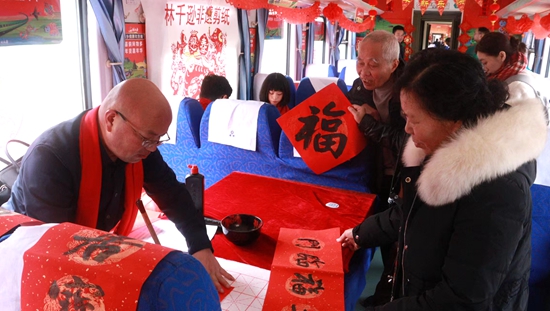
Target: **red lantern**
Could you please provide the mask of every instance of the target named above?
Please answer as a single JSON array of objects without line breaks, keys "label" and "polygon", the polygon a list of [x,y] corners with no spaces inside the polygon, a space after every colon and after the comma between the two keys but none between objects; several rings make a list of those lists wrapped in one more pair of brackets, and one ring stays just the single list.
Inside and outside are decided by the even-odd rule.
[{"label": "red lantern", "polygon": [[494,22],[498,21],[498,16],[494,14],[492,14],[489,16],[489,21],[490,19],[491,23],[496,23]]},{"label": "red lantern", "polygon": [[499,10],[500,9],[500,5],[499,4],[495,2],[496,3],[491,4],[489,7],[492,12],[495,12]]},{"label": "red lantern", "polygon": [[376,10],[372,9],[368,11],[368,13],[372,20],[374,20],[377,14],[378,14]]},{"label": "red lantern", "polygon": [[377,0],[369,0],[368,3],[372,6],[376,6],[378,2]]},{"label": "red lantern", "polygon": [[343,10],[335,3],[331,2],[322,11],[324,16],[332,23],[338,21],[343,14]]}]

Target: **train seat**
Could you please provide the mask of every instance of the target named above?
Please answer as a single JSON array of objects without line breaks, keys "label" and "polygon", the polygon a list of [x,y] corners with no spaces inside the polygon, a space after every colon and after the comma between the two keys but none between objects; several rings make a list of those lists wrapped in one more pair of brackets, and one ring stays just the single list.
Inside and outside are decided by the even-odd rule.
[{"label": "train seat", "polygon": [[308,77],[336,77],[338,76],[336,68],[334,65],[326,64],[308,64],[306,67],[305,72],[305,76]]},{"label": "train seat", "polygon": [[529,296],[528,311],[540,311],[547,310],[550,305],[550,265],[547,264],[550,257],[550,187],[542,185],[534,184],[531,189],[533,203],[532,218],[532,237],[531,272],[529,282]]},{"label": "train seat", "polygon": [[[253,90],[253,100],[259,101],[261,87],[264,81],[268,74],[266,73],[258,73],[254,75]],[[296,96],[296,88],[293,79],[289,76],[287,75],[285,76],[289,84],[290,96],[289,109],[293,108],[296,104],[295,98]]]},{"label": "train seat", "polygon": [[344,94],[347,93],[347,88],[346,83],[342,80],[338,78],[334,77],[304,77],[300,82],[296,91],[296,104],[299,104],[323,88],[331,83],[336,83],[337,85]]},{"label": "train seat", "polygon": [[372,147],[367,146],[363,151],[353,158],[320,175],[315,174],[299,156],[295,156],[294,151],[294,147],[285,133],[281,131],[281,136],[279,142],[279,157],[290,169],[283,172],[282,178],[332,187],[337,187],[355,191],[370,192],[368,185],[373,166]]},{"label": "train seat", "polygon": [[[201,148],[199,150],[196,163],[199,167],[203,175],[208,176],[205,181],[207,187],[234,171],[247,172],[267,176],[273,176],[274,166],[277,166],[277,159],[280,133],[281,129],[276,119],[281,115],[275,106],[256,101],[250,101],[219,99],[207,107],[204,113],[200,127]],[[217,105],[225,104],[225,101],[233,101],[239,104],[250,106],[250,107],[259,106],[257,119],[256,142],[256,151],[243,149],[229,145],[209,141],[209,126],[212,109],[216,109]],[[240,122],[239,120],[231,119],[231,122]]]},{"label": "train seat", "polygon": [[[198,100],[186,97],[181,101],[179,105],[176,129],[176,136],[174,144],[163,144],[158,147],[169,166],[175,169],[182,170],[183,176],[187,173],[187,165],[194,161],[200,147],[200,125],[203,114],[203,110]],[[180,175],[177,171],[175,175]]]}]

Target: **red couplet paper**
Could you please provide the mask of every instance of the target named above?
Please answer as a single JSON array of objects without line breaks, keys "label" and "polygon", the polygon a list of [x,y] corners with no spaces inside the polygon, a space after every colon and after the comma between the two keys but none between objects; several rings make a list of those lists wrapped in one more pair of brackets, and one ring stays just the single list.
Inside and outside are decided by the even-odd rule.
[{"label": "red couplet paper", "polygon": [[0,207],[0,237],[7,233],[11,230],[15,228],[20,225],[41,224],[42,222],[24,215],[19,214],[5,209]]},{"label": "red couplet paper", "polygon": [[321,174],[349,160],[361,152],[366,147],[366,138],[360,131],[354,118],[347,108],[352,105],[334,82],[327,86],[277,119],[282,129],[309,168],[317,174]]},{"label": "red couplet paper", "polygon": [[21,288],[26,289],[21,292],[21,305],[23,310],[84,310],[136,310],[142,285],[160,260],[173,250],[168,248],[69,223],[63,223],[48,229],[36,244],[25,252]]},{"label": "red couplet paper", "polygon": [[334,228],[323,230],[310,230],[281,228],[272,265],[269,283],[264,304],[264,309],[271,310],[306,310],[310,311],[323,310],[344,310],[344,277],[341,247],[335,240],[340,236],[340,228]]}]

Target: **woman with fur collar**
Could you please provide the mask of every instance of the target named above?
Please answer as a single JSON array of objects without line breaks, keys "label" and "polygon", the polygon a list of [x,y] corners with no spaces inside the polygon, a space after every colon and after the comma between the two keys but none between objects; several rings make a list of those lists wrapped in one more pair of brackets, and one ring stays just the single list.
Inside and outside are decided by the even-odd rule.
[{"label": "woman with fur collar", "polygon": [[397,85],[400,89],[402,110],[407,119],[406,130],[410,137],[403,154],[404,167],[401,176],[402,189],[399,203],[386,211],[372,216],[356,227],[347,230],[336,240],[344,246],[355,250],[359,247],[372,247],[398,241],[399,248],[391,302],[367,310],[509,310],[518,311],[525,310],[527,305],[531,246],[531,200],[530,189],[536,174],[535,159],[543,149],[546,137],[546,122],[543,107],[538,99],[530,99],[512,107],[506,104],[507,92],[504,85],[496,80],[487,81],[480,64],[469,56],[453,50],[428,49],[418,53],[411,59]]}]

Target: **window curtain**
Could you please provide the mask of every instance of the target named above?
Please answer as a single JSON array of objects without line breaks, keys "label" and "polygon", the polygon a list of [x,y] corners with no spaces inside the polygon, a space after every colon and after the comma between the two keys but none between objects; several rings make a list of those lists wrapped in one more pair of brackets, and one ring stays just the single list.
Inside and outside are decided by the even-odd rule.
[{"label": "window curtain", "polygon": [[340,53],[339,46],[343,38],[344,31],[338,22],[330,23],[332,22],[326,22],[327,29],[327,37],[329,45],[329,54],[328,61],[330,65],[336,66],[337,61],[340,59]]},{"label": "window curtain", "polygon": [[250,63],[250,44],[249,25],[247,12],[246,10],[238,9],[238,21],[241,43],[241,50],[238,58],[239,66],[239,77],[238,86],[237,99],[243,100],[247,100],[251,98],[250,94],[251,94],[250,80],[251,78],[250,72],[251,68]]},{"label": "window curtain", "polygon": [[88,0],[95,14],[100,30],[108,51],[108,56],[112,66],[113,84],[114,86],[126,79],[123,64],[124,66],[124,46],[125,24],[124,17],[123,0]]},{"label": "window curtain", "polygon": [[257,33],[256,50],[254,51],[255,55],[255,60],[254,64],[255,72],[260,72],[260,66],[264,49],[265,33],[267,25],[269,11],[266,9],[257,9]]},{"label": "window curtain", "polygon": [[350,40],[349,42],[351,50],[351,59],[356,59],[357,57],[357,46],[356,48],[357,34],[354,32],[350,32],[349,39]]},{"label": "window curtain", "polygon": [[[268,19],[268,15],[269,11],[266,9],[256,9],[257,16],[256,35],[256,42],[254,54],[255,55],[254,62],[254,74],[261,72],[260,66],[264,49],[265,33]],[[254,85],[252,80],[252,94],[256,93],[255,89],[260,89],[262,85]]]},{"label": "window curtain", "polygon": [[296,81],[300,81],[303,77],[303,69],[304,67],[302,61],[302,28],[303,28],[302,24],[296,24],[295,27],[296,34],[295,39],[295,47],[296,52],[295,56],[296,58],[295,79]]},{"label": "window curtain", "polygon": [[314,25],[313,23],[309,23],[307,24],[307,28],[306,35],[307,33],[306,42],[306,50],[305,65],[302,72],[303,72],[303,76],[305,76],[305,68],[308,64],[312,64],[313,63],[314,55],[313,56],[314,50],[314,42],[315,36]]}]

